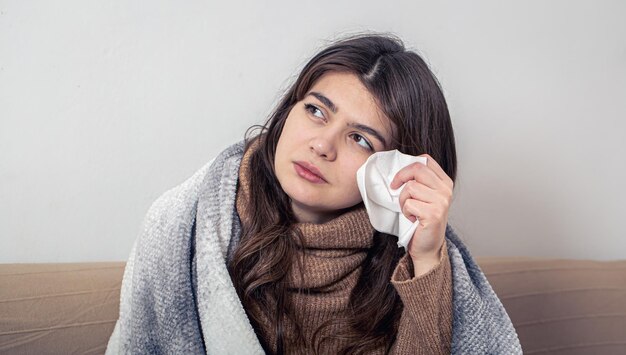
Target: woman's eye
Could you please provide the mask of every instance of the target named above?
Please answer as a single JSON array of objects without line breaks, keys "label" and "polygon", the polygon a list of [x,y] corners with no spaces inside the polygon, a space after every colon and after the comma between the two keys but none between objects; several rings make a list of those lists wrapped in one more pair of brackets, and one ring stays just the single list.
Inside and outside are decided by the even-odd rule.
[{"label": "woman's eye", "polygon": [[[321,110],[315,106],[311,104],[306,104],[304,105],[306,110],[315,116],[322,119],[325,119]],[[315,113],[319,113],[319,115],[317,114]]]},{"label": "woman's eye", "polygon": [[374,150],[370,143],[362,136],[358,134],[353,134],[353,135],[355,142],[360,145],[366,149],[370,151],[372,151]]}]

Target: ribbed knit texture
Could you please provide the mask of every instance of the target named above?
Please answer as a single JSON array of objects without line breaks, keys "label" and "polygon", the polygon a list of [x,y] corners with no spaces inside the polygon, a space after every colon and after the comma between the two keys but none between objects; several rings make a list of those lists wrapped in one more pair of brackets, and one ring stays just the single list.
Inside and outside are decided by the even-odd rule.
[{"label": "ribbed knit texture", "polygon": [[[374,230],[369,221],[366,209],[360,204],[328,222],[320,224],[298,223],[295,227],[302,232],[302,242],[294,236],[297,245],[303,248],[302,276],[295,260],[285,281],[289,287],[288,297],[294,311],[295,322],[299,323],[304,340],[297,341],[295,326],[289,319],[286,325],[286,353],[313,353],[311,341],[315,330],[327,320],[348,315],[348,304],[350,296],[363,270],[363,263],[373,243]],[[397,339],[391,353],[406,354],[449,354],[452,334],[452,288],[451,269],[444,243],[439,265],[428,273],[417,278],[413,277],[413,265],[407,253],[402,257],[394,272],[391,282],[398,292],[405,307],[400,320]],[[245,231],[254,213],[247,207],[251,192],[249,174],[250,157],[258,146],[256,140],[243,156],[239,172],[239,183],[236,201],[236,208]],[[264,340],[275,352],[277,338],[269,320],[265,319],[259,325],[258,334],[267,334],[269,338]],[[322,353],[336,353],[348,343],[333,339],[323,343]],[[327,329],[323,334],[335,333],[337,325]],[[386,346],[381,346],[378,353],[384,353]]]}]

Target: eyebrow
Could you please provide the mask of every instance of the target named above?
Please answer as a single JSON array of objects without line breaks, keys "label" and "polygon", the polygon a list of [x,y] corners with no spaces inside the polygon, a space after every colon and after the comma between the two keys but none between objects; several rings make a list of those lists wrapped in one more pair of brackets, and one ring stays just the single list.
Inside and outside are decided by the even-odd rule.
[{"label": "eyebrow", "polygon": [[[386,150],[387,143],[383,136],[379,132],[372,128],[366,125],[362,124],[351,122],[347,124],[349,126],[361,130],[373,136],[381,142]],[[307,95],[311,95],[315,97],[331,110],[334,114],[338,112],[338,107],[328,98],[322,94],[318,92],[311,92]]]}]

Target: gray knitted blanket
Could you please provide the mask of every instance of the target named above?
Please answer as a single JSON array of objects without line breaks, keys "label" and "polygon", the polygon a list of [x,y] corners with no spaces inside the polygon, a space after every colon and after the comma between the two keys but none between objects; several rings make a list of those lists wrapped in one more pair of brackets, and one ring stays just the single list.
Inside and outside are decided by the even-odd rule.
[{"label": "gray knitted blanket", "polygon": [[[244,145],[242,141],[229,147],[180,185],[166,192],[152,204],[143,223],[143,229],[135,243],[125,269],[122,284],[119,318],[107,347],[106,354],[263,354],[263,350],[239,300],[225,265],[239,240],[240,223],[235,207],[238,172]],[[466,247],[448,224],[446,231],[448,254],[451,262],[453,281],[453,321],[452,354],[521,354],[522,350],[513,326],[504,308]]]}]

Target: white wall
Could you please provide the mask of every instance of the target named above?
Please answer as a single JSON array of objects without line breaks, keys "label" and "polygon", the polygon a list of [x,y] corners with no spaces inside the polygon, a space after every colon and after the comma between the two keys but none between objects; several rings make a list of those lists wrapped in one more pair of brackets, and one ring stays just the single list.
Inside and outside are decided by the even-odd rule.
[{"label": "white wall", "polygon": [[626,258],[626,233],[623,183],[626,179],[626,115],[626,3],[621,1],[498,1],[448,2],[404,1],[400,2],[366,1],[267,2],[163,1],[12,1],[0,0],[0,262],[59,262],[125,260],[149,204],[163,192],[181,182],[227,145],[242,137],[247,126],[263,122],[278,97],[304,62],[330,39],[346,31],[374,30],[395,32],[428,60],[445,89],[453,117],[459,160],[459,174],[450,219],[476,256],[513,255],[605,259]]}]

